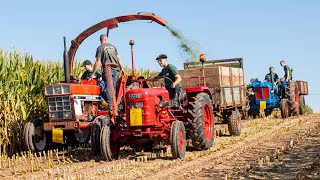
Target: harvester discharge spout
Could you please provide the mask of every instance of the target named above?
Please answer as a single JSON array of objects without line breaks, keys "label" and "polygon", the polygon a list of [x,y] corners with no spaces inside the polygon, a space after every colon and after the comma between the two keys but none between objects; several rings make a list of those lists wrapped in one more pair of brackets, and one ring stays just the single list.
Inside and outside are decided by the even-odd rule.
[{"label": "harvester discharge spout", "polygon": [[139,20],[146,20],[158,23],[159,25],[166,26],[167,22],[165,20],[158,16],[152,13],[148,13],[144,14],[140,13],[138,14],[134,14],[116,17],[105,20],[90,27],[77,36],[74,40],[71,41],[71,45],[68,53],[69,63],[69,71],[70,76],[73,76],[73,63],[75,54],[78,48],[83,41],[88,37],[98,31],[104,28],[107,28],[109,32],[109,30],[117,27],[119,23],[132,21]]}]

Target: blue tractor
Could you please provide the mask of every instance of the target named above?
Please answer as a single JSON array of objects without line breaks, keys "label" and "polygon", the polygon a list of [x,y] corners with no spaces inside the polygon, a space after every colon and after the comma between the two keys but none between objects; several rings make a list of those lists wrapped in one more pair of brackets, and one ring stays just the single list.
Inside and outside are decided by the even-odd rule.
[{"label": "blue tractor", "polygon": [[256,79],[251,81],[247,88],[247,95],[249,102],[250,108],[248,114],[254,118],[263,115],[259,112],[264,111],[265,116],[270,115],[275,108],[280,108],[282,118],[286,118],[292,115],[304,114],[304,97],[305,93],[299,91],[300,87],[296,81],[281,81],[276,84],[274,81],[273,75],[270,70],[271,78],[270,76],[270,81],[265,82],[259,81]]}]

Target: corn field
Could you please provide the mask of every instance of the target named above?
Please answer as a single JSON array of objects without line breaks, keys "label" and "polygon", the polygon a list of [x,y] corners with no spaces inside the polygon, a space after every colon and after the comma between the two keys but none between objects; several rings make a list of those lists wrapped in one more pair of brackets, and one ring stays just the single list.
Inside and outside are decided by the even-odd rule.
[{"label": "corn field", "polygon": [[[0,154],[5,153],[10,155],[23,150],[23,130],[24,124],[34,118],[39,118],[46,119],[47,113],[47,109],[46,100],[44,96],[44,87],[48,84],[56,83],[64,80],[63,65],[61,62],[57,61],[47,61],[49,62],[34,60],[31,55],[24,53],[24,54],[14,51],[7,53],[0,49],[0,128]],[[79,78],[84,70],[81,68],[82,62],[80,61],[76,61],[74,67],[74,73],[75,77]],[[150,74],[149,70],[138,69],[135,73],[147,76]],[[131,74],[131,69],[125,66],[124,70],[126,75]]]}]

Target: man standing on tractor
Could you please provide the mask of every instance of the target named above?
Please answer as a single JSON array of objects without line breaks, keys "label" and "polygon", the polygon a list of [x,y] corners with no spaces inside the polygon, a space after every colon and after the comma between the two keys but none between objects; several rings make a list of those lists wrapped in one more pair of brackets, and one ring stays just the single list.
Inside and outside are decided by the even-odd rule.
[{"label": "man standing on tractor", "polygon": [[[110,90],[107,89],[109,83],[113,83],[114,89],[114,93],[115,95],[116,87],[116,83],[118,76],[118,72],[122,69],[122,65],[121,60],[117,51],[116,47],[111,44],[107,43],[108,39],[107,40],[107,35],[103,34],[100,36],[100,40],[101,44],[97,49],[96,54],[96,59],[93,70],[93,74],[91,76],[92,79],[94,75],[101,63],[102,65],[102,79],[105,83],[106,95],[106,99],[109,106],[110,107],[111,105]],[[110,66],[111,70],[112,80],[114,82],[108,82],[106,75],[107,70],[105,65],[110,63],[118,65],[115,67]]]},{"label": "man standing on tractor", "polygon": [[284,80],[287,81],[292,80],[292,69],[287,65],[286,64],[284,60],[281,60],[280,63],[281,66],[284,67],[284,73],[285,71]]},{"label": "man standing on tractor", "polygon": [[[273,77],[273,81],[276,85],[278,83],[279,79],[278,75],[275,73],[274,72],[274,67],[270,67],[270,71],[267,75],[266,73],[265,79],[268,83],[269,82],[271,81],[271,77]],[[271,76],[271,72],[272,74],[274,76]]]},{"label": "man standing on tractor", "polygon": [[173,65],[168,63],[167,58],[168,57],[164,54],[160,54],[156,59],[160,66],[163,67],[162,71],[157,75],[160,76],[164,76],[165,78],[165,87],[168,91],[170,96],[170,99],[173,99],[173,108],[179,108],[180,106],[179,96],[181,91],[181,83],[182,79],[178,72],[177,68]]}]

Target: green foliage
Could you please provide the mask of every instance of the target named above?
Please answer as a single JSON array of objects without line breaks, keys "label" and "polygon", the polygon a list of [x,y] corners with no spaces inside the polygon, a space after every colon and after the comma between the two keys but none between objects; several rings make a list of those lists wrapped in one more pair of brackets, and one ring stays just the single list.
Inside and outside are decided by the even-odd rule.
[{"label": "green foliage", "polygon": [[312,107],[306,104],[305,107],[305,113],[308,114],[312,114],[313,113],[313,109],[311,108]]}]

